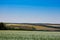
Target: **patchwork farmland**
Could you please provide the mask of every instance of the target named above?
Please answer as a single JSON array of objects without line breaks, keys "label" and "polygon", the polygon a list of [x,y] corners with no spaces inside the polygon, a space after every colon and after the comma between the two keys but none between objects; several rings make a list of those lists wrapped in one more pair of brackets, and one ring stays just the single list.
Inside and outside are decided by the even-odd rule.
[{"label": "patchwork farmland", "polygon": [[39,31],[43,30],[48,31],[60,31],[60,24],[43,24],[39,23],[41,24],[28,23],[7,23],[5,24],[6,28],[9,28],[17,29],[21,30],[19,29],[28,30],[32,30]]},{"label": "patchwork farmland", "polygon": [[60,34],[59,30],[60,32],[60,26],[59,28],[60,25],[52,24],[53,25],[49,24],[36,24],[22,23],[0,23],[0,40],[60,40]]}]

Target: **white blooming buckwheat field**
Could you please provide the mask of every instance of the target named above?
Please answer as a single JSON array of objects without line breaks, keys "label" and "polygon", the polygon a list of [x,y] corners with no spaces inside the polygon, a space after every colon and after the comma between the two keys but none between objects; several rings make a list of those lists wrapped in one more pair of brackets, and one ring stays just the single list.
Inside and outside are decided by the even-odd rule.
[{"label": "white blooming buckwheat field", "polygon": [[47,32],[43,31],[20,31],[8,30],[1,30],[0,33],[0,40],[60,40],[60,32],[49,32],[45,31]]}]

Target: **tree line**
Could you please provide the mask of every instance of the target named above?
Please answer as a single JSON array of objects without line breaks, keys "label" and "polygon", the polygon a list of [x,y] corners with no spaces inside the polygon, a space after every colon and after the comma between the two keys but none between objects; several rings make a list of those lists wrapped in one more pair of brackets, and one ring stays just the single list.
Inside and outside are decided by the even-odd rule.
[{"label": "tree line", "polygon": [[4,23],[0,23],[0,30],[6,30],[5,24]]}]

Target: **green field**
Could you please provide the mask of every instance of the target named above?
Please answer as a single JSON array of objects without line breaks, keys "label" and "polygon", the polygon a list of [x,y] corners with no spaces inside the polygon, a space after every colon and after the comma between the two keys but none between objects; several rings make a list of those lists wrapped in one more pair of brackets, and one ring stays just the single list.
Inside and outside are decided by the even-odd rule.
[{"label": "green field", "polygon": [[43,31],[45,32],[41,31],[19,31],[7,30],[0,30],[0,40],[60,40],[60,32],[48,32],[46,31],[47,32]]}]

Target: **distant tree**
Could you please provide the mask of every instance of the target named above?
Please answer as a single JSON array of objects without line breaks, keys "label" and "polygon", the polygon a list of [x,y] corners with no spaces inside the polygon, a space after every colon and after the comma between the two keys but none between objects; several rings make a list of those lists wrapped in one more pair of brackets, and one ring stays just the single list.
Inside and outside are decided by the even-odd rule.
[{"label": "distant tree", "polygon": [[6,30],[5,24],[4,23],[0,23],[0,30]]},{"label": "distant tree", "polygon": [[31,28],[35,31],[37,29],[33,27]]}]

